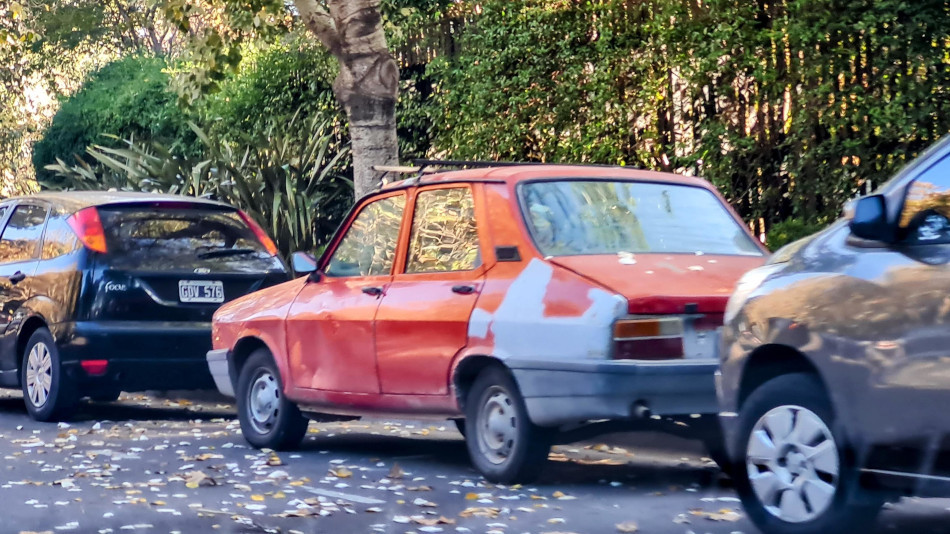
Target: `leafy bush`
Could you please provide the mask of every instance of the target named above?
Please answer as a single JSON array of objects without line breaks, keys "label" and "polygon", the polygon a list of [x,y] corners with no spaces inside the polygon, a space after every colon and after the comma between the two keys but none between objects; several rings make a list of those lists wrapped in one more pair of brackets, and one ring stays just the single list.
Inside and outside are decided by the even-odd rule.
[{"label": "leafy bush", "polygon": [[167,64],[163,58],[135,55],[120,59],[107,65],[89,77],[78,92],[63,101],[50,126],[34,147],[33,161],[38,181],[51,182],[56,178],[44,168],[59,159],[71,162],[77,157],[86,157],[86,147],[97,144],[108,145],[113,142],[106,134],[125,139],[138,139],[159,142],[180,153],[193,156],[196,138],[187,125],[188,118],[177,106],[175,94],[168,90],[168,76],[163,72]]},{"label": "leafy bush", "polygon": [[475,0],[461,2],[477,13],[460,36],[458,57],[441,56],[428,70],[437,81],[440,114],[434,151],[454,158],[609,163],[680,172],[696,169],[716,184],[746,220],[755,222],[756,234],[794,215],[810,221],[836,217],[843,202],[871,183],[880,184],[908,160],[950,130],[950,12],[944,3],[895,1],[844,3],[833,0],[791,0],[787,2],[737,2],[733,0],[599,0],[591,3],[568,0]]},{"label": "leafy bush", "polygon": [[337,68],[334,60],[324,47],[310,39],[291,37],[285,41],[248,50],[240,70],[220,82],[220,91],[209,96],[198,106],[212,137],[234,137],[236,132],[245,132],[251,135],[260,135],[276,126],[284,128],[295,115],[304,121],[317,116],[339,125],[343,117],[332,90],[332,84]]},{"label": "leafy bush", "polygon": [[822,222],[806,221],[800,218],[789,218],[772,225],[767,234],[767,245],[770,250],[775,251],[787,244],[816,233],[824,228],[828,224]]},{"label": "leafy bush", "polygon": [[304,120],[294,115],[286,125],[270,128],[262,135],[236,144],[211,138],[196,126],[192,126],[206,153],[198,158],[180,158],[157,142],[145,143],[125,139],[123,149],[98,145],[90,147],[87,153],[93,164],[83,161],[73,166],[61,160],[46,169],[60,178],[50,186],[59,189],[113,189],[171,193],[214,198],[228,202],[247,212],[269,232],[285,257],[297,250],[315,250],[330,238],[352,202],[352,183],[342,172],[349,158],[349,149],[339,145],[329,124],[316,117]]}]

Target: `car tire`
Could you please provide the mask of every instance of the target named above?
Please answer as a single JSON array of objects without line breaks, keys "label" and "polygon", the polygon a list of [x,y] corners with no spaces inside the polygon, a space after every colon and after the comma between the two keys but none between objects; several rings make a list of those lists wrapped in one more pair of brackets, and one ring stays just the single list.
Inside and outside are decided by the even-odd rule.
[{"label": "car tire", "polygon": [[74,382],[64,371],[57,346],[50,332],[45,328],[40,328],[33,333],[26,344],[22,358],[20,378],[24,401],[28,413],[34,420],[43,422],[60,421],[66,419],[74,413],[78,401]]},{"label": "car tire", "polygon": [[454,419],[452,420],[459,433],[461,434],[463,438],[466,437],[466,423],[464,417],[460,419]]},{"label": "car tire", "polygon": [[881,508],[880,504],[855,499],[857,470],[841,429],[836,423],[830,400],[823,386],[813,374],[795,373],[774,378],[753,391],[739,412],[736,454],[733,465],[736,488],[746,511],[753,523],[765,534],[799,534],[819,532],[853,533],[870,531]]},{"label": "car tire", "polygon": [[276,450],[292,449],[298,447],[306,434],[309,421],[300,411],[296,404],[285,397],[283,386],[278,370],[270,353],[265,349],[258,349],[252,353],[241,370],[237,386],[237,409],[242,433],[248,443],[257,448],[268,448]]},{"label": "car tire", "polygon": [[480,373],[467,394],[465,425],[466,445],[473,463],[486,479],[495,483],[512,484],[529,482],[537,478],[546,462],[555,433],[554,429],[539,427],[530,421],[524,401],[514,380],[507,370],[497,367],[490,367]]}]

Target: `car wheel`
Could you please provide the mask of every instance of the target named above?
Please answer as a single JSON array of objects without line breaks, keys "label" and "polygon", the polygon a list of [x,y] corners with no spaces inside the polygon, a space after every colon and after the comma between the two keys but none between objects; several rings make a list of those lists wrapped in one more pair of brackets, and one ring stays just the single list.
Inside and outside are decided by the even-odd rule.
[{"label": "car wheel", "polygon": [[466,435],[466,426],[465,419],[463,418],[461,419],[454,419],[453,421],[458,431],[462,435],[463,439]]},{"label": "car wheel", "polygon": [[547,459],[554,435],[554,430],[537,426],[530,421],[523,399],[511,375],[504,369],[493,367],[485,370],[477,377],[467,396],[465,424],[466,443],[473,465],[491,482],[508,484],[528,482],[537,478]]},{"label": "car wheel", "polygon": [[238,415],[243,436],[254,447],[281,450],[297,447],[305,436],[309,421],[299,410],[296,404],[286,398],[277,368],[269,352],[265,349],[259,349],[253,352],[241,370],[238,381],[237,402]]},{"label": "car wheel", "polygon": [[820,532],[862,532],[873,524],[881,508],[879,504],[857,503],[852,494],[857,488],[855,481],[856,470],[840,430],[836,425],[830,401],[822,385],[814,375],[795,373],[769,380],[751,394],[739,413],[738,451],[743,455],[734,463],[737,491],[750,518],[765,534],[792,534]]},{"label": "car wheel", "polygon": [[30,416],[35,420],[44,422],[57,421],[67,418],[74,412],[77,399],[73,382],[63,371],[58,350],[51,334],[46,328],[40,328],[32,334],[27,343],[22,357],[21,384],[25,405]]}]

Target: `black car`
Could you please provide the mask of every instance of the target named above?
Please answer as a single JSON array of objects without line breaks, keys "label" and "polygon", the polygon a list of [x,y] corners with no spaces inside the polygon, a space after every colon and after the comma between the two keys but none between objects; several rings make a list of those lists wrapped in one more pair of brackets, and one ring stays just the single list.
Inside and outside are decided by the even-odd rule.
[{"label": "black car", "polygon": [[142,193],[74,192],[40,194],[0,201],[0,387],[22,388],[27,409],[34,419],[46,421],[67,417],[81,397],[112,401],[123,391],[214,388],[204,355],[211,349],[211,316],[222,303],[291,278],[272,241],[246,214],[226,204],[186,197]]},{"label": "black car", "polygon": [[740,282],[728,305],[722,334],[721,370],[717,380],[722,422],[737,487],[750,518],[766,533],[833,532],[865,532],[884,502],[903,495],[950,496],[950,137],[929,149],[872,195],[857,200],[849,214],[819,234],[794,243],[776,252],[766,266],[749,272]]}]

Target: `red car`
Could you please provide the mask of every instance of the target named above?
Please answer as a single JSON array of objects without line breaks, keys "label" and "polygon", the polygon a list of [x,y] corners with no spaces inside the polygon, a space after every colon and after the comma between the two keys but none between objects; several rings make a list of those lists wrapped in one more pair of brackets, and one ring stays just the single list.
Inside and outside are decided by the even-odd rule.
[{"label": "red car", "polygon": [[207,358],[219,390],[236,397],[243,435],[256,447],[291,448],[303,440],[309,418],[375,416],[435,417],[457,420],[474,464],[491,481],[512,483],[537,475],[559,430],[603,420],[631,420],[651,415],[718,413],[713,376],[717,366],[716,334],[729,296],[741,274],[764,263],[764,249],[708,182],[697,178],[622,168],[580,166],[517,165],[425,175],[391,184],[359,201],[319,261],[301,252],[294,255],[295,270],[310,274],[226,304],[213,317],[213,347]]}]

